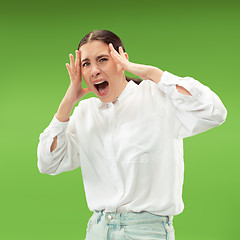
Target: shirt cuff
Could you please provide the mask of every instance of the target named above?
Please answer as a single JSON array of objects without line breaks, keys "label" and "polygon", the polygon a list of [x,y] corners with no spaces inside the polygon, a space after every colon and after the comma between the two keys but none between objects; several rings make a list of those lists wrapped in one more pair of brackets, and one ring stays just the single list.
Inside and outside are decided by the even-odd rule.
[{"label": "shirt cuff", "polygon": [[161,86],[162,84],[167,85],[175,85],[179,83],[180,79],[181,78],[167,71],[164,71],[162,75],[161,79],[158,84]]},{"label": "shirt cuff", "polygon": [[61,122],[57,119],[55,115],[54,116],[49,126],[53,135],[56,135],[60,133],[65,133],[68,125],[69,124],[69,120],[66,122]]},{"label": "shirt cuff", "polygon": [[[190,77],[185,77],[183,78],[175,75],[169,72],[165,71],[164,71],[160,81],[159,80],[158,86],[163,92],[169,95],[173,95],[171,94],[176,91],[177,95],[185,97],[191,97],[190,95],[186,95],[179,93],[178,92],[176,89],[176,85],[181,86],[191,93],[191,95],[196,99],[198,99],[200,95],[200,93],[197,88],[198,84],[196,80]],[[172,88],[174,88],[174,92],[173,90]]]}]

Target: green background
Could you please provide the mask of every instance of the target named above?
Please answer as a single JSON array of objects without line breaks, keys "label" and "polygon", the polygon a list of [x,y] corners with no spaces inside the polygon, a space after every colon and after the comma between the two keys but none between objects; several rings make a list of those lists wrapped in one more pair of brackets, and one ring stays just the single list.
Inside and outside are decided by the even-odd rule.
[{"label": "green background", "polygon": [[[221,99],[228,111],[226,122],[220,126],[184,140],[185,175],[183,193],[185,208],[183,212],[174,218],[174,224],[177,240],[212,240],[239,239],[238,227],[239,203],[239,154],[236,150],[239,146],[239,105],[240,9],[238,1],[168,1],[112,1],[38,1],[14,1],[1,3],[0,14],[1,36],[0,40],[1,118],[1,132],[0,145],[1,149],[0,188],[1,192],[0,203],[0,239],[6,240],[19,239],[84,240],[86,225],[91,214],[86,203],[80,168],[54,176],[40,174],[37,167],[37,147],[39,135],[47,126],[56,112],[70,82],[65,64],[69,61],[69,54],[74,53],[82,36],[95,29],[108,29],[119,35],[132,62],[156,66],[179,76],[191,76],[212,89]],[[85,98],[94,96],[89,93]]]}]

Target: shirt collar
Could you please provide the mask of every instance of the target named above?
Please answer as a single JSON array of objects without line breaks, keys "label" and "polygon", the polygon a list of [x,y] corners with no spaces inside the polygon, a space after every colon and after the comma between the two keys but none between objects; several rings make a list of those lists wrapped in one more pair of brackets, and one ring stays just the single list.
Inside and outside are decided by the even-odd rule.
[{"label": "shirt collar", "polygon": [[118,97],[114,102],[105,103],[100,100],[99,101],[99,109],[103,110],[109,107],[109,105],[115,104],[123,101],[123,99],[124,99],[129,95],[131,95],[134,91],[134,90],[137,86],[137,84],[132,80],[130,80],[127,84],[126,86]]}]

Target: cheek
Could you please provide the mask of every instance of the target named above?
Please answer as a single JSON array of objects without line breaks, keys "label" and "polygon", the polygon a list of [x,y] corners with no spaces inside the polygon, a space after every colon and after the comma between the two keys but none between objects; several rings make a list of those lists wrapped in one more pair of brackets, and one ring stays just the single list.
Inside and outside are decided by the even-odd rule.
[{"label": "cheek", "polygon": [[112,63],[110,67],[109,68],[112,74],[115,75],[116,75],[120,74],[122,70],[122,66],[120,64],[116,63]]},{"label": "cheek", "polygon": [[88,78],[88,75],[86,70],[84,69],[83,71],[81,68],[81,74],[85,82],[87,82]]},{"label": "cheek", "polygon": [[84,71],[85,72],[81,72],[82,77],[85,83],[89,86],[90,84],[89,85],[90,81],[88,80],[89,78],[86,72]]}]

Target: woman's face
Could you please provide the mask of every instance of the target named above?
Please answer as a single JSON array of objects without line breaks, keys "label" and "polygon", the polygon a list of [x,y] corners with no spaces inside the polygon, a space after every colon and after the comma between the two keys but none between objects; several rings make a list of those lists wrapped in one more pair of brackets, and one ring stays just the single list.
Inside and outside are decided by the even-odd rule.
[{"label": "woman's face", "polygon": [[[81,46],[79,50],[81,55],[81,73],[85,82],[88,86],[90,90],[94,92],[102,102],[114,102],[121,93],[126,86],[127,82],[124,73],[124,69],[114,60],[110,54],[110,50],[108,44],[102,41],[94,40]],[[95,84],[100,83],[101,84]]]}]

